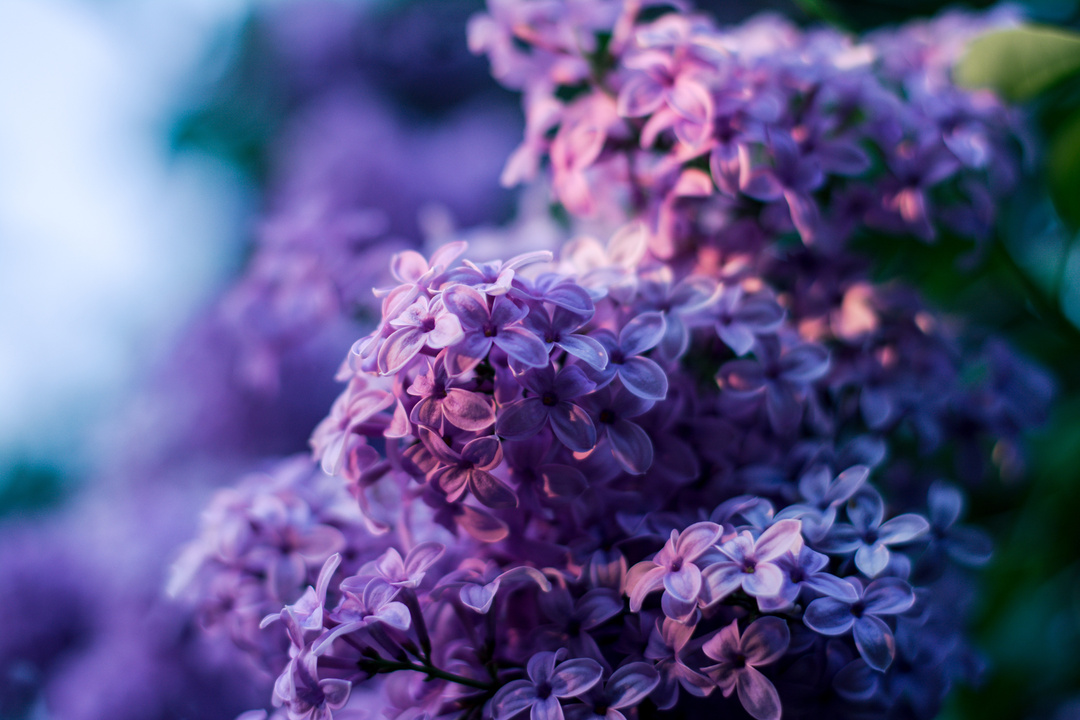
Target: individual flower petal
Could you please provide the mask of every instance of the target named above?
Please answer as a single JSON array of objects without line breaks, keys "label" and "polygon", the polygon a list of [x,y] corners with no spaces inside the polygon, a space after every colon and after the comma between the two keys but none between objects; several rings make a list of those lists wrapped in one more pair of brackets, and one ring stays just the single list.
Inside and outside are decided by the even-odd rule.
[{"label": "individual flower petal", "polygon": [[830,597],[823,597],[815,600],[809,604],[803,616],[803,622],[811,629],[823,635],[839,635],[848,631],[852,626],[854,622],[850,604],[841,601]]},{"label": "individual flower petal", "polygon": [[650,359],[642,357],[630,357],[620,367],[619,376],[627,390],[641,398],[660,401],[666,398],[668,389],[668,380],[667,375],[657,363]]},{"label": "individual flower petal", "polygon": [[887,670],[895,655],[895,641],[891,632],[884,621],[874,615],[865,615],[854,620],[854,639],[860,654],[869,666],[879,671]]},{"label": "individual flower petal", "polygon": [[772,683],[759,671],[753,667],[747,667],[738,674],[736,684],[738,697],[744,709],[756,720],[780,720],[782,708],[779,695]]}]

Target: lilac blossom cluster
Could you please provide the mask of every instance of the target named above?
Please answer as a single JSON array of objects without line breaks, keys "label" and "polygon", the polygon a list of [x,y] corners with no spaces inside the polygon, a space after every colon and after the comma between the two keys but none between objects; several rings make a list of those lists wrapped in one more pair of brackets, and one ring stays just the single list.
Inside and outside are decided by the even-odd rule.
[{"label": "lilac blossom cluster", "polygon": [[[1047,379],[996,341],[972,342],[899,285],[876,285],[844,241],[863,223],[929,239],[943,223],[979,239],[990,226],[981,202],[1003,193],[1018,172],[1015,117],[995,99],[948,87],[940,55],[881,58],[888,34],[860,44],[830,31],[804,34],[771,17],[723,32],[694,15],[653,13],[671,2],[495,0],[472,24],[471,42],[490,54],[497,78],[525,91],[528,128],[505,177],[527,178],[548,161],[555,195],[573,216],[596,213],[617,227],[604,242],[580,236],[553,252],[520,246],[528,236],[507,237],[506,246],[522,251],[506,260],[467,260],[468,244],[450,240],[427,257],[411,249],[394,254],[375,329],[354,344],[336,377],[347,385],[311,438],[313,454],[219,498],[179,569],[204,613],[276,676],[270,710],[252,710],[243,720],[386,717],[572,720],[723,712],[763,720],[785,718],[934,717],[953,683],[977,681],[979,658],[963,637],[970,569],[990,558],[989,538],[963,522],[964,494],[957,484],[941,480],[952,458],[964,482],[984,478],[989,452],[1003,473],[1018,464],[1020,435],[1041,419],[1052,391]],[[779,242],[794,229],[805,243]]]},{"label": "lilac blossom cluster", "polygon": [[1016,20],[1007,14],[980,19],[959,15],[857,40],[830,28],[804,32],[778,16],[761,16],[735,28],[719,28],[706,17],[685,13],[682,1],[644,0],[636,2],[498,2],[470,23],[470,47],[489,56],[496,79],[522,92],[527,124],[524,140],[506,166],[502,180],[509,185],[531,179],[546,165],[555,197],[574,215],[609,217],[632,205],[654,228],[651,250],[660,257],[692,260],[702,247],[760,244],[794,230],[805,243],[841,244],[865,228],[933,240],[943,228],[978,241],[986,240],[994,223],[995,204],[1016,185],[1024,153],[1021,117],[990,92],[960,89],[951,82],[950,71],[971,36]]}]

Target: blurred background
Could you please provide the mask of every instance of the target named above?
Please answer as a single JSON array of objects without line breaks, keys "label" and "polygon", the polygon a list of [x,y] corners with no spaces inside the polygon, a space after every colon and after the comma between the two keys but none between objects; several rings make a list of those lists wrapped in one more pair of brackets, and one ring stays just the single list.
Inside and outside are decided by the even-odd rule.
[{"label": "blurred background", "polygon": [[[342,299],[313,296],[298,315],[259,334],[261,310],[299,271],[259,259],[315,233],[393,250],[436,242],[452,229],[507,223],[529,199],[499,187],[499,173],[522,132],[518,99],[490,81],[486,62],[466,51],[464,23],[483,3],[469,0],[280,0],[0,0],[0,607],[19,621],[0,630],[0,718],[227,718],[264,703],[267,681],[200,652],[184,617],[160,598],[167,570],[210,494],[263,457],[298,453],[337,392],[331,376],[364,320],[362,307],[346,318]],[[1080,10],[1073,0],[1033,0],[1016,7],[1037,29],[976,46],[960,71],[963,82],[994,87],[1027,108],[1038,130],[1031,142],[1041,160],[1008,208],[991,249],[972,262],[959,244],[898,244],[872,249],[881,276],[912,280],[936,306],[1009,338],[1057,377],[1060,393],[1053,418],[1032,440],[1025,471],[974,491],[972,517],[993,532],[999,552],[984,573],[975,631],[989,664],[985,685],[955,692],[948,718],[1079,718],[1080,710],[1080,393],[1080,119]],[[932,0],[715,2],[698,2],[732,23],[764,9],[858,32],[939,12],[946,5]],[[377,269],[368,267],[356,285],[378,283]]]}]

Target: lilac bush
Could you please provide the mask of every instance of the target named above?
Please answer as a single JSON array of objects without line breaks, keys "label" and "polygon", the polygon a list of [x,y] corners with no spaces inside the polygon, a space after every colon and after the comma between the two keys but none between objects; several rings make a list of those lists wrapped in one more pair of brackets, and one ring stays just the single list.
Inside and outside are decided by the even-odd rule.
[{"label": "lilac bush", "polygon": [[[1045,411],[1050,384],[996,341],[981,347],[899,284],[876,285],[851,241],[869,227],[930,242],[945,227],[983,243],[992,227],[994,203],[1015,184],[1023,160],[1022,127],[1016,113],[986,93],[959,90],[947,80],[951,54],[889,55],[908,29],[857,40],[832,31],[803,32],[771,15],[723,29],[671,2],[604,0],[494,0],[470,25],[470,46],[489,55],[496,78],[524,93],[527,128],[503,178],[545,184],[576,226],[594,230],[547,253],[518,232],[505,234],[506,260],[470,258],[467,242],[449,241],[426,257],[411,249],[394,255],[373,329],[353,343],[336,376],[346,386],[311,436],[312,458],[296,458],[214,500],[201,534],[179,562],[173,591],[190,595],[208,631],[228,636],[277,678],[269,706],[244,718],[468,718],[548,720],[713,713],[764,720],[799,717],[934,717],[952,683],[978,681],[956,596],[989,549],[979,531],[957,526],[964,492],[940,480],[955,460],[964,483],[982,480],[984,464],[967,462],[992,447],[1012,449]],[[949,17],[942,26],[984,27],[985,21]]]}]

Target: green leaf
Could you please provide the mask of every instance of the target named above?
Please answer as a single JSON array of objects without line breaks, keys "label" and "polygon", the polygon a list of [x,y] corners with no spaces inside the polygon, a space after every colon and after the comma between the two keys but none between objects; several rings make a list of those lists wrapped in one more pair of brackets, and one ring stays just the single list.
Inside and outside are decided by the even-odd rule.
[{"label": "green leaf", "polygon": [[968,87],[992,87],[1010,100],[1019,101],[1030,99],[1080,70],[1080,34],[1057,28],[1027,25],[1019,28],[988,34],[972,42],[966,55],[955,68],[954,75],[957,84]]},{"label": "green leaf", "polygon": [[1080,112],[1076,112],[1059,126],[1051,138],[1046,160],[1048,182],[1054,203],[1061,217],[1074,231],[1080,228]]}]

